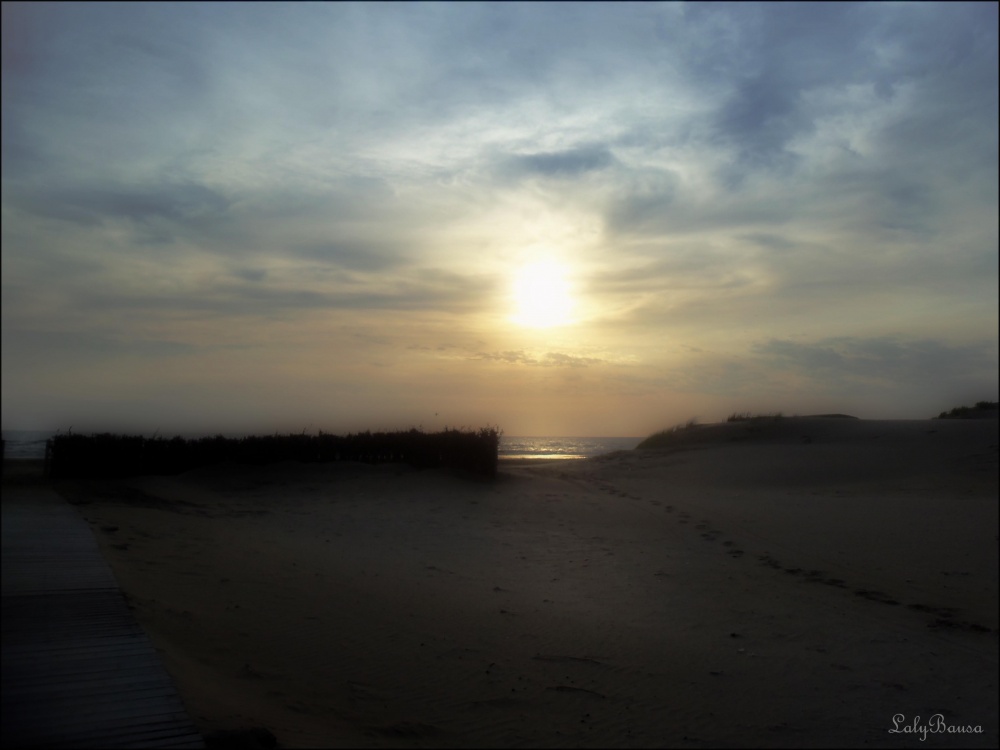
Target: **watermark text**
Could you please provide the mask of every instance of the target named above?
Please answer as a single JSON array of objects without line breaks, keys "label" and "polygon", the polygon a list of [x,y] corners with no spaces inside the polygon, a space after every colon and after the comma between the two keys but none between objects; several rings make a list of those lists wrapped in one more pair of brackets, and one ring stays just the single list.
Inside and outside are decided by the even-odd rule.
[{"label": "watermark text", "polygon": [[983,734],[983,728],[979,725],[959,725],[946,723],[943,714],[933,714],[924,724],[918,715],[908,722],[904,714],[895,714],[892,719],[893,727],[887,731],[891,734],[906,734],[917,735],[921,741],[926,740],[928,734]]}]

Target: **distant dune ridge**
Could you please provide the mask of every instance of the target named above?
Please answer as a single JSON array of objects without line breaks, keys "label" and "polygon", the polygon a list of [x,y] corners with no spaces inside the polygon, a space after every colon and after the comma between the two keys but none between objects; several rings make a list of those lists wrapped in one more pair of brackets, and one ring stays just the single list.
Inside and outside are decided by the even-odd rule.
[{"label": "distant dune ridge", "polygon": [[[170,476],[62,480],[54,484],[88,519],[136,616],[161,652],[192,717],[206,734],[266,727],[282,747],[649,746],[998,746],[998,440],[996,424],[984,419],[869,420],[831,416],[740,415],[722,424],[684,424],[650,447],[580,460],[500,464],[493,482],[475,482],[442,470],[417,470],[402,463],[277,463],[264,466],[217,465]],[[916,722],[927,738],[899,730]],[[21,490],[8,481],[5,502]]]},{"label": "distant dune ridge", "polygon": [[[907,423],[912,420],[861,420],[855,416],[837,413],[802,416],[786,416],[780,413],[756,414],[749,412],[737,412],[730,415],[725,423],[702,425],[693,419],[652,435],[638,445],[637,449],[650,449],[716,441],[775,440],[799,440],[809,442],[818,437],[824,439],[848,439],[864,436],[866,430],[883,431],[886,425]],[[973,407],[957,407],[948,412],[942,412],[937,419],[998,419],[998,402],[980,401]]]}]

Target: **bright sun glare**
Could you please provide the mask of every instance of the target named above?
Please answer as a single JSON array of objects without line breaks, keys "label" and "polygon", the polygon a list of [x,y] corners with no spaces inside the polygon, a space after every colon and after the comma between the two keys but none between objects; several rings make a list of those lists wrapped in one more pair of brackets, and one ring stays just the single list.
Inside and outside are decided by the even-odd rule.
[{"label": "bright sun glare", "polygon": [[513,295],[515,310],[513,317],[514,322],[527,327],[542,328],[565,325],[572,321],[573,302],[570,285],[565,267],[553,260],[540,260],[522,267],[515,276],[513,286]]}]

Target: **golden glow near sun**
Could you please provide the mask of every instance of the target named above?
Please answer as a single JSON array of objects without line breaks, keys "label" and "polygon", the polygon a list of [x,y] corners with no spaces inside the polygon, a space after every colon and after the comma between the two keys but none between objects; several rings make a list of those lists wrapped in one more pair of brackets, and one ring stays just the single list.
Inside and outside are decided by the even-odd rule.
[{"label": "golden glow near sun", "polygon": [[565,266],[553,260],[538,260],[523,267],[516,273],[513,283],[514,314],[512,320],[520,325],[537,328],[543,328],[571,324],[574,304],[571,292],[571,286]]}]

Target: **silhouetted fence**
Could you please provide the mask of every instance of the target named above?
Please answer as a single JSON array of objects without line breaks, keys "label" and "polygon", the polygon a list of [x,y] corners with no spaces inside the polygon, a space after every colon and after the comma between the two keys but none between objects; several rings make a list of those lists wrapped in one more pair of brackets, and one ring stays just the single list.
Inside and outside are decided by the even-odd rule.
[{"label": "silhouetted fence", "polygon": [[150,438],[106,433],[89,435],[57,435],[46,442],[45,475],[54,478],[106,478],[152,474],[175,474],[196,468],[227,462],[240,464],[261,465],[282,461],[313,463],[348,461],[371,463],[404,462],[419,468],[451,468],[489,477],[496,475],[500,432],[499,428],[484,428],[474,431],[449,430],[429,434],[413,429],[403,432],[362,433],[339,436],[321,432],[315,436],[300,434],[227,438],[220,436],[196,439],[170,438]]}]

